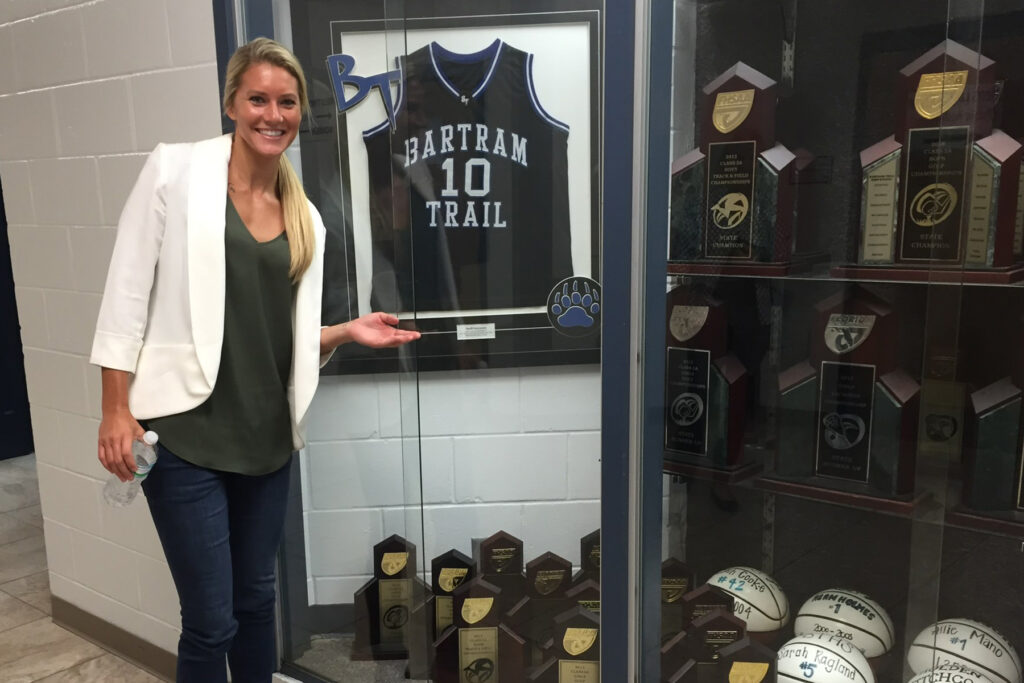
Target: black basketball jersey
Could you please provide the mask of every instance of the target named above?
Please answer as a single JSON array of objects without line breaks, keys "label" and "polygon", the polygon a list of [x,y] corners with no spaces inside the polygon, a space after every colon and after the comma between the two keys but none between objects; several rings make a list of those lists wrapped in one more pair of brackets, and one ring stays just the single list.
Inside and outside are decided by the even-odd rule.
[{"label": "black basketball jersey", "polygon": [[374,280],[371,297],[374,310],[411,311],[485,309],[544,305],[551,287],[572,273],[568,200],[567,155],[568,127],[544,112],[533,88],[531,55],[497,40],[487,48],[474,54],[455,54],[433,43],[397,60],[402,74],[394,130],[387,121],[364,133],[369,168]]}]

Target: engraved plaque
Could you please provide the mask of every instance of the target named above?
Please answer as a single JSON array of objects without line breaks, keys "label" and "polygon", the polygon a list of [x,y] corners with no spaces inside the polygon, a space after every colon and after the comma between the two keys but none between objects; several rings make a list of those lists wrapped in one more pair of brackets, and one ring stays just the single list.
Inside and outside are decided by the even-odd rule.
[{"label": "engraved plaque", "polygon": [[500,683],[498,661],[498,627],[485,627],[483,628],[465,628],[459,629],[459,683]]},{"label": "engraved plaque", "polygon": [[1018,258],[1024,256],[1024,164],[1019,169],[1017,197],[1017,207],[1015,215],[1014,230],[1013,253]]},{"label": "engraved plaque", "polygon": [[708,427],[707,410],[708,406],[711,360],[709,351],[693,349],[668,348],[666,367],[666,394],[665,445],[668,449],[698,456],[706,456],[708,447]]},{"label": "engraved plaque", "polygon": [[861,238],[859,261],[866,264],[891,264],[895,258],[901,152],[900,147],[890,139],[890,151],[863,166],[862,177]]},{"label": "engraved plaque", "polygon": [[708,147],[705,234],[705,255],[710,258],[737,259],[750,259],[752,255],[754,184],[757,154],[757,146],[755,141],[710,143]]},{"label": "engraved plaque", "polygon": [[816,474],[866,483],[869,478],[871,427],[876,367],[871,365],[823,361],[821,365],[817,425]]},{"label": "engraved plaque", "polygon": [[901,261],[933,261],[958,262],[961,256],[961,230],[970,130],[965,126],[948,128],[927,128],[911,129],[907,135],[907,166],[903,185],[905,189],[902,212]]},{"label": "engraved plaque", "polygon": [[600,679],[600,666],[598,661],[574,660],[559,660],[559,664],[558,679],[559,683],[599,683]]},{"label": "engraved plaque", "polygon": [[380,637],[382,642],[392,642],[405,640],[405,627],[408,622],[411,609],[412,593],[412,581],[408,579],[383,579],[379,581],[380,590]]},{"label": "engraved plaque", "polygon": [[995,245],[997,208],[999,163],[979,147],[975,146],[970,164],[966,244],[965,263],[969,265],[991,265]]}]

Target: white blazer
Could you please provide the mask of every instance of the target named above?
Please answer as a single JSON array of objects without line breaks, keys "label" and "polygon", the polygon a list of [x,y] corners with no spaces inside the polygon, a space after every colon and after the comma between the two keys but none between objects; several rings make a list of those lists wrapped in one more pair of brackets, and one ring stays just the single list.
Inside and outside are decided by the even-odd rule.
[{"label": "white blazer", "polygon": [[[129,407],[135,417],[141,420],[183,412],[201,404],[211,393],[217,379],[223,339],[225,295],[225,265],[224,238],[228,164],[232,137],[228,135],[195,143],[158,145],[149,157],[121,214],[90,358],[92,364],[133,373],[129,389]],[[297,287],[292,309],[293,352],[288,390],[294,447],[303,446],[305,418],[318,382],[319,367],[330,356],[320,357],[320,323],[325,229],[318,211],[310,204],[317,239],[313,260]]]}]

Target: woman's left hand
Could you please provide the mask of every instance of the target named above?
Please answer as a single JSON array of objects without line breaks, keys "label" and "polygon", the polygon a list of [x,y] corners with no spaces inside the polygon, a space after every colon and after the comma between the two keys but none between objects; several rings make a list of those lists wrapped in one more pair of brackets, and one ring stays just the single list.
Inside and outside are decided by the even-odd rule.
[{"label": "woman's left hand", "polygon": [[400,329],[395,326],[399,323],[399,319],[393,315],[381,312],[374,312],[355,319],[345,324],[348,334],[351,340],[368,347],[377,348],[397,347],[420,338],[420,333],[417,331]]}]

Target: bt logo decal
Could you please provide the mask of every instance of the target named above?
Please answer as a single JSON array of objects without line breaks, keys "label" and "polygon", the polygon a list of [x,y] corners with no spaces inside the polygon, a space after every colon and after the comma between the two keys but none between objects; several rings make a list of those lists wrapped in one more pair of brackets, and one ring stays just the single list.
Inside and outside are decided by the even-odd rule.
[{"label": "bt logo decal", "polygon": [[[396,115],[390,87],[391,81],[401,81],[401,72],[397,70],[390,71],[372,76],[362,77],[354,74],[355,59],[349,55],[338,54],[327,57],[327,67],[332,83],[338,111],[343,112],[358,104],[375,89],[380,93],[392,130],[396,129]],[[346,97],[345,85],[356,87],[356,93],[350,97]]]}]

